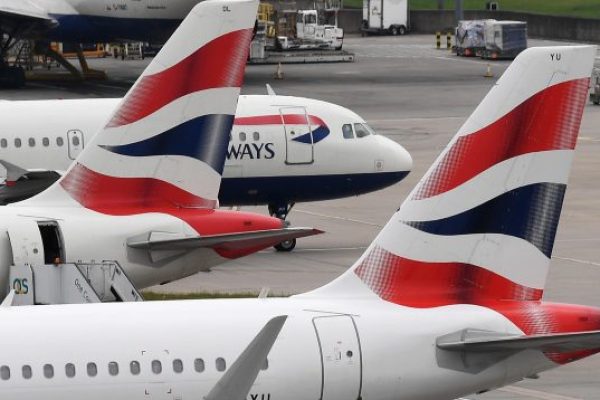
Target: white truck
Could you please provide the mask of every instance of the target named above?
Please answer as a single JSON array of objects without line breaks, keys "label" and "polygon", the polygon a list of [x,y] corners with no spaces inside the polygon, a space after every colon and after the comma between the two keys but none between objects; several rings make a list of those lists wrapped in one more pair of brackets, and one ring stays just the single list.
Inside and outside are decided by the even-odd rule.
[{"label": "white truck", "polygon": [[387,33],[393,35],[404,35],[409,31],[408,10],[408,0],[363,0],[363,19],[361,29],[363,33]]},{"label": "white truck", "polygon": [[315,10],[298,10],[295,16],[295,33],[294,37],[284,36],[278,36],[278,42],[281,50],[302,49],[329,49],[342,50],[344,34],[342,29],[332,25],[319,25],[317,11]]}]

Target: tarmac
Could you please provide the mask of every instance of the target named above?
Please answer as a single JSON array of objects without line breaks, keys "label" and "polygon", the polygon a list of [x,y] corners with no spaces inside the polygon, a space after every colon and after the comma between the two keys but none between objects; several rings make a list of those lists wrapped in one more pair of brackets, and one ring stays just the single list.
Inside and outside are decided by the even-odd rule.
[{"label": "tarmac", "polygon": [[[275,66],[248,66],[243,92],[250,94],[266,93],[265,84],[270,83],[278,94],[311,97],[343,105],[360,114],[378,132],[402,144],[414,158],[414,170],[403,182],[376,193],[340,200],[297,204],[288,218],[294,226],[314,226],[327,232],[323,235],[300,240],[293,253],[278,253],[270,249],[179,281],[150,289],[163,292],[258,292],[266,286],[275,294],[288,295],[314,289],[337,277],[353,264],[398,207],[408,193],[509,64],[507,60],[490,62],[477,59],[458,58],[446,50],[436,50],[434,36],[409,35],[401,37],[347,37],[343,48],[356,54],[355,63],[304,65],[284,65],[282,80],[274,80]],[[586,107],[570,181],[565,199],[544,300],[600,306],[600,170],[600,107],[590,103]],[[540,379],[529,380],[482,395],[473,395],[469,399],[496,400],[600,400],[600,354],[542,375]],[[122,60],[107,59],[90,60],[91,67],[107,71],[110,79],[102,82],[70,83],[30,83],[26,89],[0,91],[0,99],[24,99],[122,96],[147,64],[148,60]],[[530,46],[557,43],[531,39]],[[243,208],[266,214],[266,207]],[[489,63],[495,78],[484,77]]]}]

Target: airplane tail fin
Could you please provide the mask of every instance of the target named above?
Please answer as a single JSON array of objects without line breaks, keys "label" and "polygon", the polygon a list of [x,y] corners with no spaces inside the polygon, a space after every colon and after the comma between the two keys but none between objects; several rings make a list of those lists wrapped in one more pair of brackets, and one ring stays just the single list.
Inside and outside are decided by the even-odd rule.
[{"label": "airplane tail fin", "polygon": [[357,263],[343,276],[312,293],[322,295],[359,293],[374,294],[387,301],[413,307],[432,307],[453,304],[485,304],[491,301],[510,300],[520,301],[539,300],[543,293],[572,159],[588,90],[590,75],[596,51],[595,46],[530,48],[519,55],[469,118]]},{"label": "airplane tail fin", "polygon": [[215,208],[230,134],[244,73],[259,0],[208,0],[200,3],[193,9],[120,103],[104,129],[96,135],[59,182],[30,202],[43,201],[47,204],[60,203],[70,198],[85,207],[108,214],[124,214],[141,211],[157,211],[167,208]]}]

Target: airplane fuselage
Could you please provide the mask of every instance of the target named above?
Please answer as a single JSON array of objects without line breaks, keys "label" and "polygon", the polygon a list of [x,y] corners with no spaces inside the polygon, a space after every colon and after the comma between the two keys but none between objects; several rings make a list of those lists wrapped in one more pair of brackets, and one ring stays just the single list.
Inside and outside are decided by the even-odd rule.
[{"label": "airplane fuselage", "polygon": [[[386,187],[403,179],[413,166],[410,155],[398,144],[380,135],[368,134],[360,137],[353,129],[364,123],[363,119],[349,110],[332,104],[309,99],[283,96],[240,96],[236,117],[229,144],[219,199],[221,205],[287,204],[291,202],[325,200],[363,194]],[[0,110],[8,117],[3,120],[0,135],[0,159],[28,170],[65,171],[95,133],[101,129],[112,111],[119,103],[120,99],[92,99],[88,100],[63,100],[8,102],[0,103]],[[353,131],[348,139],[343,136],[344,127]]]},{"label": "airplane fuselage", "polygon": [[58,25],[44,33],[43,38],[56,41],[93,43],[122,40],[134,40],[146,42],[165,42],[189,12],[201,0],[122,0],[110,2],[106,2],[95,0],[40,0],[38,5],[57,21]]},{"label": "airplane fuselage", "polygon": [[[525,376],[557,366],[540,352],[523,352],[508,358],[476,374],[457,370],[453,364],[443,364],[436,346],[436,338],[466,327],[513,333],[521,333],[509,320],[486,308],[464,305],[424,310],[401,307],[373,298],[350,301],[301,298],[170,302],[135,304],[55,306],[51,308],[22,307],[2,310],[3,323],[21,331],[17,336],[11,328],[0,331],[0,368],[10,368],[10,378],[0,381],[0,392],[4,400],[66,400],[83,398],[96,400],[176,399],[183,400],[203,398],[263,326],[274,316],[287,315],[287,320],[246,400],[342,400],[366,398],[374,400],[447,400],[514,382]],[[32,376],[26,379],[22,373],[30,367]],[[50,318],[61,324],[46,324]]]}]

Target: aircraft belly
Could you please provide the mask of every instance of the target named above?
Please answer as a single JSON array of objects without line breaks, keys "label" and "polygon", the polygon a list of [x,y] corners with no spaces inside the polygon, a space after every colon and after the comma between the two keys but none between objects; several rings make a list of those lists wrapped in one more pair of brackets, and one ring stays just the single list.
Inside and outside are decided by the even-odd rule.
[{"label": "aircraft belly", "polygon": [[84,15],[53,15],[52,17],[59,21],[59,26],[44,35],[46,39],[57,41],[76,42],[98,42],[113,41],[122,39],[155,42],[165,42],[180,23],[182,19],[144,18],[125,18]]},{"label": "aircraft belly", "polygon": [[283,176],[248,177],[238,178],[223,178],[219,194],[220,204],[224,206],[237,205],[247,205],[266,204],[272,202],[291,202],[329,200],[367,193],[384,188],[400,181],[407,175],[408,171],[356,174]]}]

